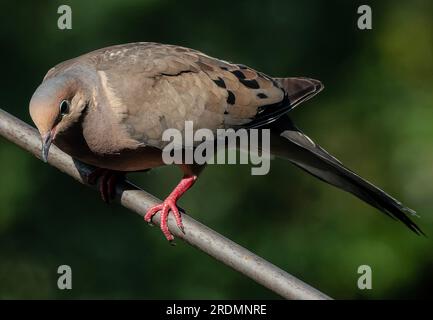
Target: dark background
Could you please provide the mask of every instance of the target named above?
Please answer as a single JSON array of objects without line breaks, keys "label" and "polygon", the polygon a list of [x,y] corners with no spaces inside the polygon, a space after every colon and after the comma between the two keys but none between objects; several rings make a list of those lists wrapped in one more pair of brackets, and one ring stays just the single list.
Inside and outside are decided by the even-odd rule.
[{"label": "dark background", "polygon": [[[223,59],[245,64],[273,76],[308,76],[322,80],[326,87],[324,92],[292,113],[293,117],[302,129],[351,168],[398,198],[421,215],[416,221],[429,237],[418,237],[404,227],[350,195],[324,184],[282,160],[274,160],[267,176],[251,176],[249,165],[210,165],[180,203],[193,217],[335,298],[401,298],[432,297],[433,173],[433,3],[429,1],[380,1],[375,2],[329,1],[111,1],[98,1],[3,1],[0,8],[1,73],[0,107],[28,122],[28,101],[48,69],[61,61],[104,46],[137,41],[154,41],[191,47]],[[106,206],[95,193],[3,139],[0,141],[0,298],[278,298],[274,294],[179,240],[176,247],[169,246],[157,228],[150,228],[137,216],[116,204]],[[180,177],[179,169],[169,167],[131,176],[136,183],[161,198],[167,195]],[[373,11],[373,30],[361,31],[356,27],[359,4],[370,4]],[[57,290],[57,267],[63,264],[71,265],[73,274],[73,290]],[[373,273],[373,290],[357,289],[357,267],[364,264],[371,266]],[[59,30],[57,9],[60,4],[71,4],[73,16],[72,30]]]}]

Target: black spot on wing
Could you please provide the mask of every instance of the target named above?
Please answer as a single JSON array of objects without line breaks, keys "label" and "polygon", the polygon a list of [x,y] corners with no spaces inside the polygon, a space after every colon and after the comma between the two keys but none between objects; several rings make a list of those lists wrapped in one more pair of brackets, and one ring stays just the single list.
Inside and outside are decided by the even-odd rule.
[{"label": "black spot on wing", "polygon": [[260,88],[258,82],[255,80],[254,79],[252,80],[239,79],[240,82],[245,86],[252,89],[258,89]]},{"label": "black spot on wing", "polygon": [[258,93],[257,96],[258,98],[263,99],[269,98],[268,97],[266,94],[262,93]]},{"label": "black spot on wing", "polygon": [[244,73],[239,70],[233,70],[235,71],[231,71],[233,75],[234,75],[240,80],[245,79],[245,77]]},{"label": "black spot on wing", "polygon": [[227,89],[228,94],[227,101],[228,104],[234,105],[236,100],[235,96],[232,91],[228,90]]},{"label": "black spot on wing", "polygon": [[226,85],[224,81],[221,77],[217,77],[219,78],[217,80],[213,80],[216,85],[217,83],[217,86],[222,88],[226,88]]},{"label": "black spot on wing", "polygon": [[224,114],[227,115],[228,113],[228,111],[224,111]]}]

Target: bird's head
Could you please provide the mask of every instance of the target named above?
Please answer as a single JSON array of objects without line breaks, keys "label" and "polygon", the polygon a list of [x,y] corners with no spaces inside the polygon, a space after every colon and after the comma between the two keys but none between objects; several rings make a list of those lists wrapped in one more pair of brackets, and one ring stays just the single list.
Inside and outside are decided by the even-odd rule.
[{"label": "bird's head", "polygon": [[43,161],[47,162],[49,148],[58,134],[64,132],[80,120],[81,114],[88,104],[88,100],[82,89],[80,81],[70,76],[60,76],[45,80],[36,90],[31,99],[29,106],[30,115],[38,130],[41,136],[42,142],[42,157]]}]

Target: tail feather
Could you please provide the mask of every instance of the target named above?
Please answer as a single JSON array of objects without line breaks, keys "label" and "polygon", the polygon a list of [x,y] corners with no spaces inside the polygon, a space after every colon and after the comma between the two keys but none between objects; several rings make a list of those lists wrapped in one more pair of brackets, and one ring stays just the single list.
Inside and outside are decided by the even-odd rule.
[{"label": "tail feather", "polygon": [[271,128],[279,137],[275,139],[271,148],[271,152],[278,156],[282,156],[297,166],[323,181],[349,192],[383,212],[389,216],[402,222],[410,229],[417,234],[424,234],[422,230],[408,217],[408,214],[415,215],[415,211],[402,205],[402,203],[392,197],[379,188],[375,186],[344,166],[340,161],[335,158],[295,127],[288,116],[283,116],[272,124]]}]

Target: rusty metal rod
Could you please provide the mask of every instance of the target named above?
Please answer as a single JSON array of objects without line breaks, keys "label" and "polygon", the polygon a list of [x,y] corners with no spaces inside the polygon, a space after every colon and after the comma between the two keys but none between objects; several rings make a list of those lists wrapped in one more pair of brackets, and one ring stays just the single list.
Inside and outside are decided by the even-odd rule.
[{"label": "rusty metal rod", "polygon": [[[169,228],[174,235],[248,277],[284,298],[291,299],[325,300],[331,298],[260,257],[183,213],[183,221],[185,229],[185,235],[177,228],[174,218],[170,214],[169,221]],[[0,110],[0,134],[7,139],[41,159],[41,144],[38,132],[32,127],[1,109]],[[127,181],[117,186],[117,198],[123,206],[143,216],[151,206],[162,201]],[[94,168],[74,160],[55,146],[51,146],[49,158],[49,164],[69,175],[79,182],[88,185],[85,178]],[[154,217],[155,224],[159,225],[159,213]]]}]

